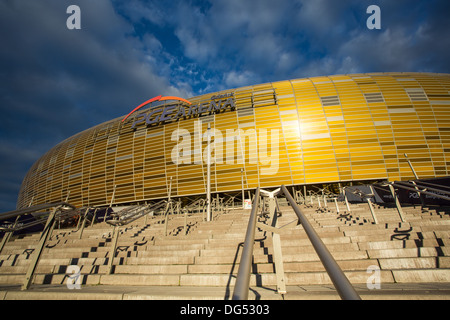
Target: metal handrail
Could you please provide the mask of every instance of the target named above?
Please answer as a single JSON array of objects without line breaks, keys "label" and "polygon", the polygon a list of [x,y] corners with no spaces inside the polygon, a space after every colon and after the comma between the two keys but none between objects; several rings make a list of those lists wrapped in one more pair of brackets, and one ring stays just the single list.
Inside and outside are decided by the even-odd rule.
[{"label": "metal handrail", "polygon": [[16,217],[22,215],[28,214],[47,209],[58,207],[68,207],[75,211],[76,207],[66,202],[58,202],[56,203],[42,204],[36,205],[21,209],[19,209],[7,212],[0,214],[0,220],[4,220]]},{"label": "metal handrail", "polygon": [[150,206],[146,205],[144,206],[134,206],[124,209],[116,214],[115,215],[116,219],[105,222],[107,223],[114,226],[123,226],[128,224],[138,219],[155,210],[157,209],[152,209],[156,206]]},{"label": "metal handrail", "polygon": [[259,204],[259,195],[260,191],[259,186],[256,190],[254,200],[253,200],[251,212],[247,229],[243,251],[242,253],[235,285],[232,298],[234,300],[248,300],[250,277],[252,263],[253,249],[255,237],[255,233],[257,216],[256,214]]},{"label": "metal handrail", "polygon": [[[4,214],[0,215],[0,220],[3,220],[33,213],[41,210],[52,209],[45,221],[45,226],[40,237],[39,242],[35,248],[25,276],[25,278],[21,288],[25,290],[29,288],[32,282],[33,276],[42,253],[45,246],[52,233],[57,218],[64,217],[73,213],[77,209],[72,205],[65,202],[57,202],[59,203],[43,204],[37,205],[22,209],[11,211]],[[5,245],[13,231],[19,230],[15,223],[13,227],[2,231],[10,232],[2,241],[0,251]],[[29,225],[35,222],[32,222],[27,224]],[[65,213],[61,211],[65,209]]]},{"label": "metal handrail", "polygon": [[50,214],[48,212],[42,213],[36,213],[39,211],[55,208],[65,209],[65,211],[57,211],[55,218],[60,218],[58,219],[66,218],[72,215],[79,215],[75,206],[65,202],[59,202],[57,203],[41,204],[21,209],[15,210],[0,214],[0,221],[27,215],[31,215],[32,219],[15,224],[11,222],[9,226],[0,226],[0,231],[5,232],[14,232],[18,231],[32,227],[36,225],[45,224],[46,220],[45,218],[39,220],[39,217]]},{"label": "metal handrail", "polygon": [[202,198],[199,198],[184,206],[185,209],[192,213],[193,212],[195,211],[200,212],[206,207],[206,199]]},{"label": "metal handrail", "polygon": [[[390,183],[394,186],[405,189],[411,191],[419,192],[428,195],[433,196],[446,200],[450,200],[450,197],[449,197],[431,192],[426,191],[429,190],[439,192],[446,194],[450,194],[450,193],[445,191],[434,188],[429,187],[425,187],[402,181],[396,181],[392,183]],[[422,190],[419,188],[423,188]]]},{"label": "metal handrail", "polygon": [[337,291],[341,298],[345,300],[360,300],[359,296],[341,269],[316,232],[298,206],[284,185],[281,186],[283,192],[297,216],[317,254],[325,268]]},{"label": "metal handrail", "polygon": [[353,194],[358,196],[362,199],[370,198],[374,197],[374,194],[369,194],[362,191],[355,186],[351,186],[351,187],[348,186],[344,187],[344,188]]},{"label": "metal handrail", "polygon": [[[361,299],[337,263],[305,216],[297,205],[289,192],[283,184],[281,188],[286,198],[292,207],[304,229],[310,241],[326,270],[338,293],[342,299],[347,300],[361,300]],[[259,186],[256,190],[245,238],[244,247],[241,257],[236,281],[232,298],[234,300],[244,300],[248,299],[253,250],[256,226],[257,215],[256,213],[259,206],[259,199],[260,189]]]},{"label": "metal handrail", "polygon": [[[419,180],[415,180],[416,185],[417,184],[420,184],[427,185],[435,187],[440,188],[450,189],[450,186],[448,186],[432,183],[425,181]],[[441,191],[443,190],[439,189],[437,190]]]}]

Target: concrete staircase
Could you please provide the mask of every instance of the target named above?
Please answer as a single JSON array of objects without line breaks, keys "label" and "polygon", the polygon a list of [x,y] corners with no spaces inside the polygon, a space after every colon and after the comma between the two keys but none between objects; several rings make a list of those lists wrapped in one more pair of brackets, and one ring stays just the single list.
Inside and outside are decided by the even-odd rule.
[{"label": "concrete staircase", "polygon": [[[213,222],[203,222],[199,216],[188,217],[188,235],[183,234],[184,216],[173,216],[168,223],[169,234],[164,236],[165,227],[160,217],[142,218],[121,229],[111,275],[107,273],[114,227],[101,223],[85,229],[80,240],[79,232],[67,230],[55,230],[42,255],[34,277],[34,285],[51,285],[67,292],[67,266],[74,265],[80,267],[83,288],[149,288],[162,293],[158,297],[165,297],[164,292],[171,292],[171,298],[210,298],[229,299],[232,294],[249,217],[250,210],[234,210],[215,217]],[[424,212],[418,207],[407,207],[403,209],[406,222],[401,222],[396,209],[374,205],[378,224],[373,224],[373,219],[367,204],[351,204],[351,212],[346,212],[345,204],[339,202],[340,214],[336,212],[335,203],[328,203],[328,208],[300,206],[350,281],[360,292],[373,298],[383,294],[383,290],[368,290],[366,284],[370,275],[377,274],[382,288],[398,285],[420,285],[423,290],[435,284],[447,284],[450,290],[450,208],[434,208]],[[281,230],[282,251],[288,292],[284,299],[303,299],[310,286],[319,286],[332,290],[332,283],[301,226],[293,223]],[[24,236],[16,236],[6,245],[0,257],[0,286],[16,286],[22,283],[39,236],[35,234]],[[274,289],[276,285],[271,234],[258,230],[254,247],[254,261],[250,284],[254,291],[269,289],[270,295],[255,294],[254,298],[277,298]],[[281,206],[281,215],[278,219],[278,227],[287,225],[297,218],[290,206]],[[176,295],[172,292],[185,292],[187,288],[205,289],[197,294]],[[401,299],[405,297],[403,289],[389,297]],[[374,265],[379,273],[368,272]],[[330,298],[329,292],[322,297]],[[320,292],[313,296],[321,297]]]}]

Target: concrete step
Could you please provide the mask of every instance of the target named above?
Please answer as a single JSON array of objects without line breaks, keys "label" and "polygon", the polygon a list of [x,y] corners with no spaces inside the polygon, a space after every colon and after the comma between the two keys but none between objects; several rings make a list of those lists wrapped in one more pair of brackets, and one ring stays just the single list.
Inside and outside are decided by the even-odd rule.
[{"label": "concrete step", "polygon": [[[19,286],[9,286],[0,288],[0,299],[5,300],[135,300],[182,300],[178,303],[170,302],[173,307],[169,311],[168,315],[179,316],[181,307],[186,305],[186,300],[230,300],[235,287],[229,286],[225,287],[161,286],[116,286],[96,285],[92,286],[82,285],[82,290],[68,290],[64,283],[63,285],[33,285],[28,291],[21,291]],[[450,298],[450,290],[447,285],[436,283],[410,284],[394,284],[385,284],[378,290],[370,290],[364,284],[356,286],[357,291],[363,300],[446,300]],[[339,300],[340,298],[336,290],[328,285],[304,285],[300,286],[287,286],[288,293],[282,296],[276,293],[275,287],[251,287],[249,291],[249,300],[265,300],[273,314],[280,314],[274,310],[278,304],[272,305],[270,300]],[[283,310],[289,309],[293,304],[282,303]]]},{"label": "concrete step", "polygon": [[445,255],[446,256],[450,256],[450,247],[419,247],[417,248],[411,248],[393,249],[367,250],[367,253],[370,258],[392,258],[413,257],[436,257]]},{"label": "concrete step", "polygon": [[415,258],[381,258],[377,259],[381,269],[392,270],[419,269],[433,269],[437,268],[450,269],[450,257],[419,257]]},{"label": "concrete step", "polygon": [[142,258],[134,257],[130,257],[126,258],[126,264],[131,265],[155,265],[153,264],[159,265],[168,264],[166,265],[188,264],[194,264],[194,257],[192,256],[185,256],[181,257],[177,256],[167,257],[162,256],[164,257],[146,257]]},{"label": "concrete step", "polygon": [[[164,225],[158,219],[148,219],[147,224],[141,219],[126,227],[122,227],[114,260],[113,274],[107,274],[113,228],[103,223],[85,229],[81,240],[78,232],[57,230],[44,251],[36,271],[35,284],[63,285],[67,279],[65,272],[68,265],[80,265],[84,286],[120,286],[127,285],[165,287],[222,287],[228,290],[233,287],[238,268],[250,210],[244,212],[220,215],[212,222],[199,222],[196,216],[188,218],[196,225],[186,236],[177,227],[184,224],[184,217],[174,217],[168,221],[169,236],[163,236]],[[345,216],[343,211],[339,216],[333,209],[334,204],[327,209],[307,208],[303,209],[320,236],[351,282],[357,284],[365,284],[369,275],[366,270],[371,266],[380,266],[381,284],[408,283],[436,283],[449,282],[448,277],[450,270],[450,216],[440,215],[433,212],[424,214],[418,210],[404,210],[407,222],[400,222],[396,209],[375,208],[379,224],[372,224],[367,204],[352,206],[352,212]],[[282,251],[287,284],[292,286],[319,285],[330,285],[331,282],[301,225],[292,224],[281,231]],[[35,235],[9,242],[0,258],[0,283],[22,283],[30,261],[30,254],[36,243],[39,237]],[[274,272],[272,242],[270,233],[257,231],[252,268],[251,285],[269,287],[277,285]],[[278,219],[278,227],[296,220],[296,215],[290,207],[283,207],[282,214]]]},{"label": "concrete step", "polygon": [[389,241],[382,241],[364,242],[358,243],[359,250],[380,249],[395,249],[410,248],[425,247],[429,247],[450,246],[450,240],[446,239],[447,240],[429,239],[413,239],[409,240]]},{"label": "concrete step", "polygon": [[450,269],[418,269],[414,270],[393,270],[392,273],[397,283],[414,283],[445,282],[450,282]]}]

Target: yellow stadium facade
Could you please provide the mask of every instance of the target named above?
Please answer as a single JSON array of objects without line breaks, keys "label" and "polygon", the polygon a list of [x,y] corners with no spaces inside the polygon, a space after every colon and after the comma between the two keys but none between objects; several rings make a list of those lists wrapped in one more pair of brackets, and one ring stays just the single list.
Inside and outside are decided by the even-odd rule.
[{"label": "yellow stadium facade", "polygon": [[31,204],[52,203],[66,200],[77,207],[138,203],[168,197],[170,184],[172,197],[179,197],[205,194],[208,157],[211,168],[211,193],[223,193],[241,191],[243,181],[244,189],[267,188],[281,185],[294,186],[342,183],[353,181],[384,180],[393,181],[414,179],[414,175],[404,155],[406,153],[420,179],[449,176],[450,164],[450,75],[431,73],[373,73],[329,76],[290,80],[238,88],[190,98],[158,96],[135,108],[131,106],[128,115],[101,124],[68,138],[50,150],[34,164],[24,178],[16,207],[22,208]]}]

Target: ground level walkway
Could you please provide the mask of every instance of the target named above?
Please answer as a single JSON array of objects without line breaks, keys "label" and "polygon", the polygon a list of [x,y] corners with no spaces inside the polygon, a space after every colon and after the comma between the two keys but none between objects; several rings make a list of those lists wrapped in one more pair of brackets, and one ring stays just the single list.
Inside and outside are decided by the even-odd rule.
[{"label": "ground level walkway", "polygon": [[[169,286],[115,286],[102,285],[94,286],[82,285],[80,289],[68,289],[66,285],[34,285],[28,290],[22,291],[18,285],[2,285],[0,289],[0,300],[230,300],[232,295],[229,289],[220,287],[191,287]],[[382,285],[380,289],[369,289],[363,284],[356,284],[355,288],[360,295],[362,300],[450,300],[450,283],[420,283],[394,284],[390,283]],[[275,287],[250,287],[249,300],[340,300],[339,296],[332,285],[316,285],[300,286],[287,286],[287,294],[281,295],[276,293]]]}]

